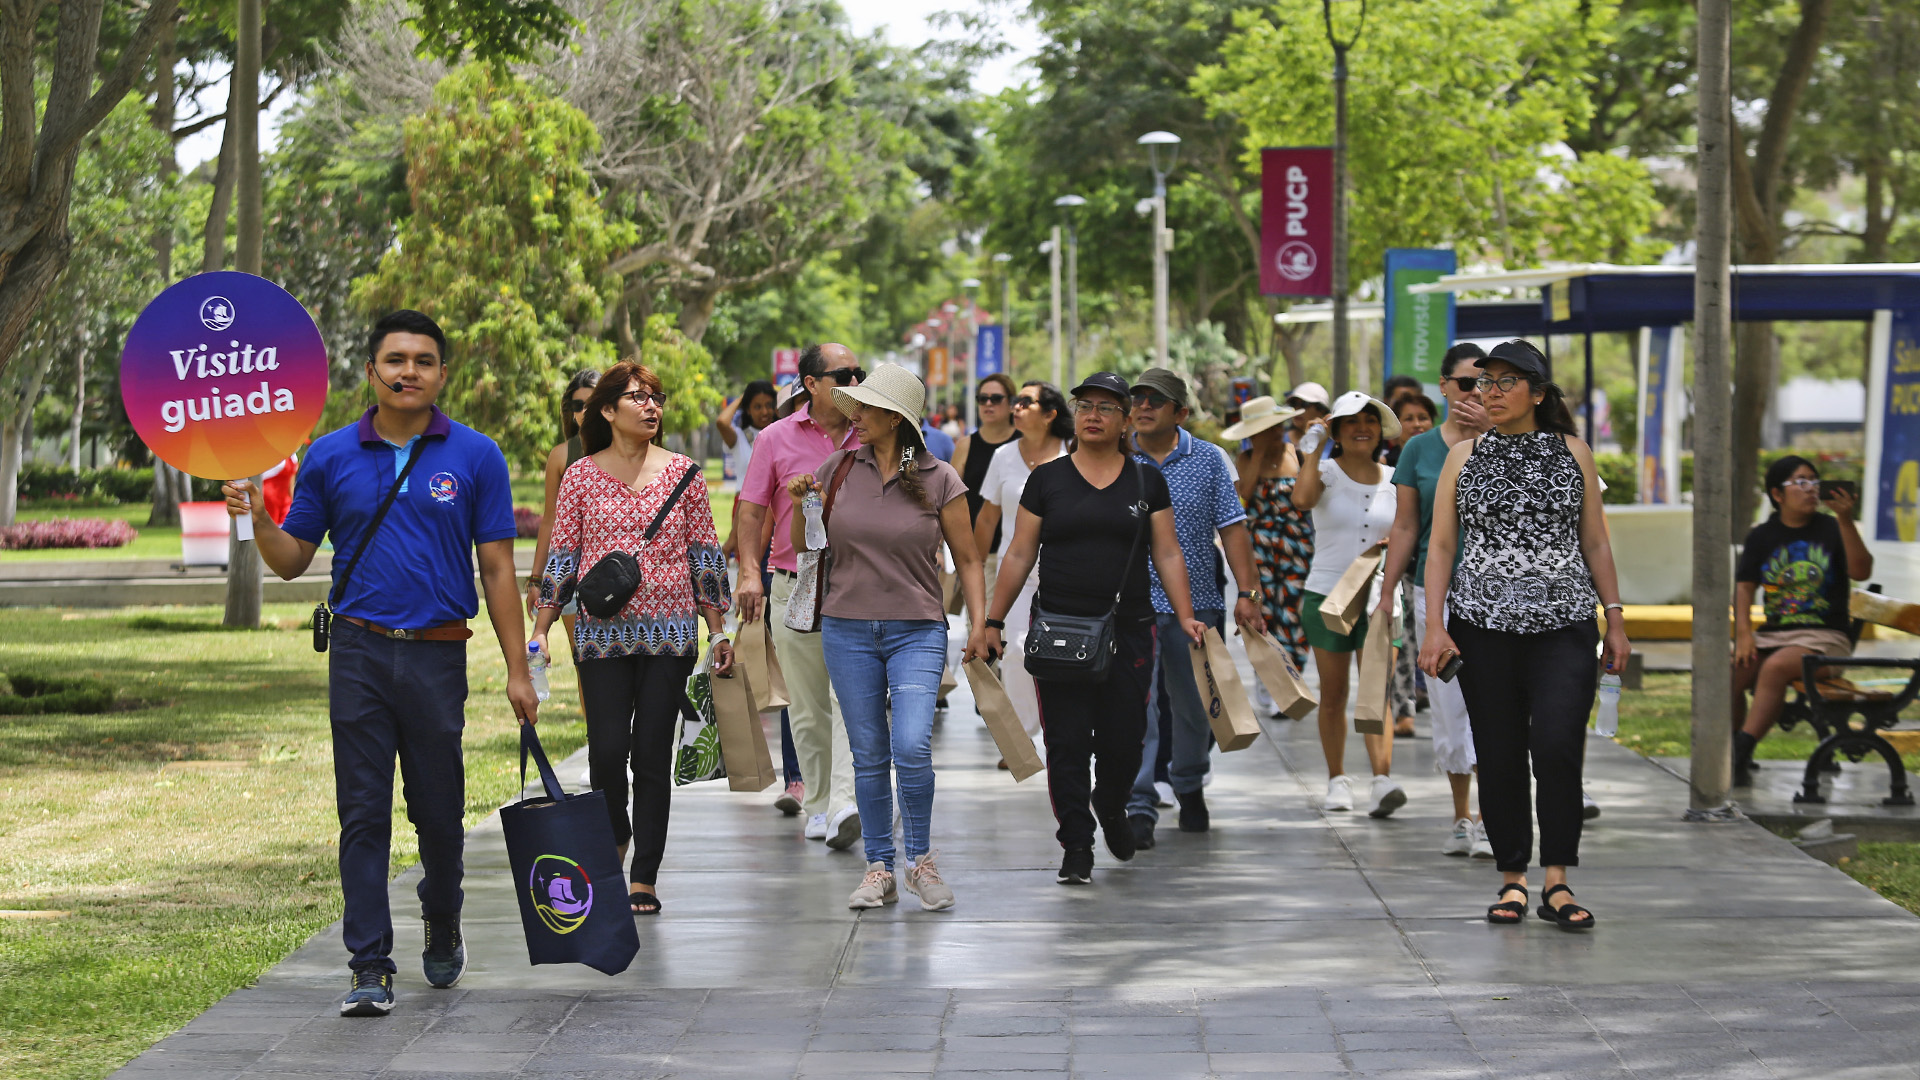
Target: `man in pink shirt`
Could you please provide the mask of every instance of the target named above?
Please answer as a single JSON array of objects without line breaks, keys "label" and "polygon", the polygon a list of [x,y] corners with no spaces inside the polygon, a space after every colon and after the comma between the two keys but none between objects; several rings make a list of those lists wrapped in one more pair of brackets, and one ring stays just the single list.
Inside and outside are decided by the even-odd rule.
[{"label": "man in pink shirt", "polygon": [[[767,617],[791,702],[789,712],[794,748],[806,786],[805,835],[843,851],[861,837],[860,819],[854,804],[853,765],[843,720],[831,690],[819,634],[792,631],[783,622],[797,564],[789,528],[795,508],[785,486],[795,476],[814,473],[830,453],[855,444],[849,419],[831,402],[830,387],[855,385],[863,375],[853,352],[840,344],[820,344],[805,349],[798,363],[803,390],[790,401],[793,411],[761,431],[738,497],[739,579],[735,592],[743,621]],[[772,596],[763,596],[760,556],[766,550],[771,523]]]}]

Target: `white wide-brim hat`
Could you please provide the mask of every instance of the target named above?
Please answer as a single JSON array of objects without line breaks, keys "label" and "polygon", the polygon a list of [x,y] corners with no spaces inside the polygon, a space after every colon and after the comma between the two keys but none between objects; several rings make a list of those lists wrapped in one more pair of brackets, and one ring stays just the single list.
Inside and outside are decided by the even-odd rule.
[{"label": "white wide-brim hat", "polygon": [[898,412],[911,426],[918,426],[926,399],[926,389],[919,378],[901,366],[891,363],[879,365],[857,385],[848,387],[835,386],[830,390],[834,405],[850,417],[858,404]]},{"label": "white wide-brim hat", "polygon": [[1249,400],[1241,406],[1241,420],[1220,432],[1222,438],[1236,441],[1248,438],[1255,434],[1291,420],[1300,413],[1300,409],[1282,405],[1270,396],[1260,396]]},{"label": "white wide-brim hat", "polygon": [[1361,391],[1354,390],[1343,394],[1334,401],[1326,422],[1330,432],[1335,419],[1358,414],[1370,408],[1380,420],[1383,439],[1396,439],[1400,435],[1401,425],[1390,409],[1382,402]]}]

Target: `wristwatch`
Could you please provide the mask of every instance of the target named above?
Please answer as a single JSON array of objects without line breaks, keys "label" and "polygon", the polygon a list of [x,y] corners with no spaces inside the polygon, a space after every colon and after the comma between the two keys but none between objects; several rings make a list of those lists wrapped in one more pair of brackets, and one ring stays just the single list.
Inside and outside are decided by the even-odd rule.
[{"label": "wristwatch", "polygon": [[1005,624],[1003,620],[991,618],[987,618],[982,621],[984,626],[992,629],[1005,631]]},{"label": "wristwatch", "polygon": [[1257,596],[1254,592],[1246,590],[1242,590],[1237,593],[1237,599],[1258,600]]}]

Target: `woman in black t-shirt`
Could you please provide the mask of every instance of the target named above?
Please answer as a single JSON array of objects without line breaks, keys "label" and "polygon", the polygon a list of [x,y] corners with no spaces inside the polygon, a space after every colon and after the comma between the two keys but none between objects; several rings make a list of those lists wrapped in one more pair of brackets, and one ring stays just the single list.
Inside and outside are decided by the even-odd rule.
[{"label": "woman in black t-shirt", "polygon": [[[1117,652],[1107,678],[1101,683],[1068,683],[1036,678],[1044,729],[1050,794],[1065,855],[1058,879],[1063,884],[1090,884],[1096,818],[1111,853],[1121,862],[1130,859],[1136,849],[1124,808],[1140,765],[1155,648],[1154,619],[1146,561],[1149,553],[1171,604],[1193,642],[1201,642],[1205,626],[1193,618],[1186,567],[1176,538],[1169,490],[1162,472],[1148,464],[1135,468],[1122,448],[1128,429],[1129,385],[1116,374],[1100,371],[1072,390],[1076,446],[1071,454],[1036,467],[1028,479],[985,624],[972,648],[976,655],[999,653],[1004,619],[1037,559],[1040,566],[1036,607],[1066,616],[1105,616],[1120,593],[1115,629]],[[1147,516],[1139,556],[1129,562],[1143,511]]]},{"label": "woman in black t-shirt", "polygon": [[[1749,786],[1754,748],[1780,715],[1788,685],[1803,675],[1803,656],[1850,656],[1850,581],[1870,578],[1874,564],[1853,520],[1855,497],[1849,490],[1835,489],[1822,499],[1817,468],[1803,457],[1787,456],[1772,464],[1765,477],[1766,492],[1776,511],[1747,535],[1736,570],[1733,721],[1734,729],[1734,787]],[[1758,589],[1764,589],[1765,622],[1757,632],[1751,625],[1751,609]],[[1819,513],[1823,501],[1833,515]],[[1746,692],[1754,694],[1750,708]]]}]

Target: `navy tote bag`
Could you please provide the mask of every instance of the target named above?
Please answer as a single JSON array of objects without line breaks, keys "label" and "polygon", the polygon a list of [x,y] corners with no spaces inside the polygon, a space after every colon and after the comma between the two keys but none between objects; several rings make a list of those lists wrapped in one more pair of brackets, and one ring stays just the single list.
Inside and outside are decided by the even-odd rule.
[{"label": "navy tote bag", "polygon": [[626,970],[640,948],[613,837],[604,793],[596,791],[573,795],[565,794],[541,746],[534,725],[522,723],[521,731],[521,772],[524,790],[528,754],[532,754],[545,789],[543,795],[501,808],[500,814],[531,964],[581,963],[611,976]]}]

